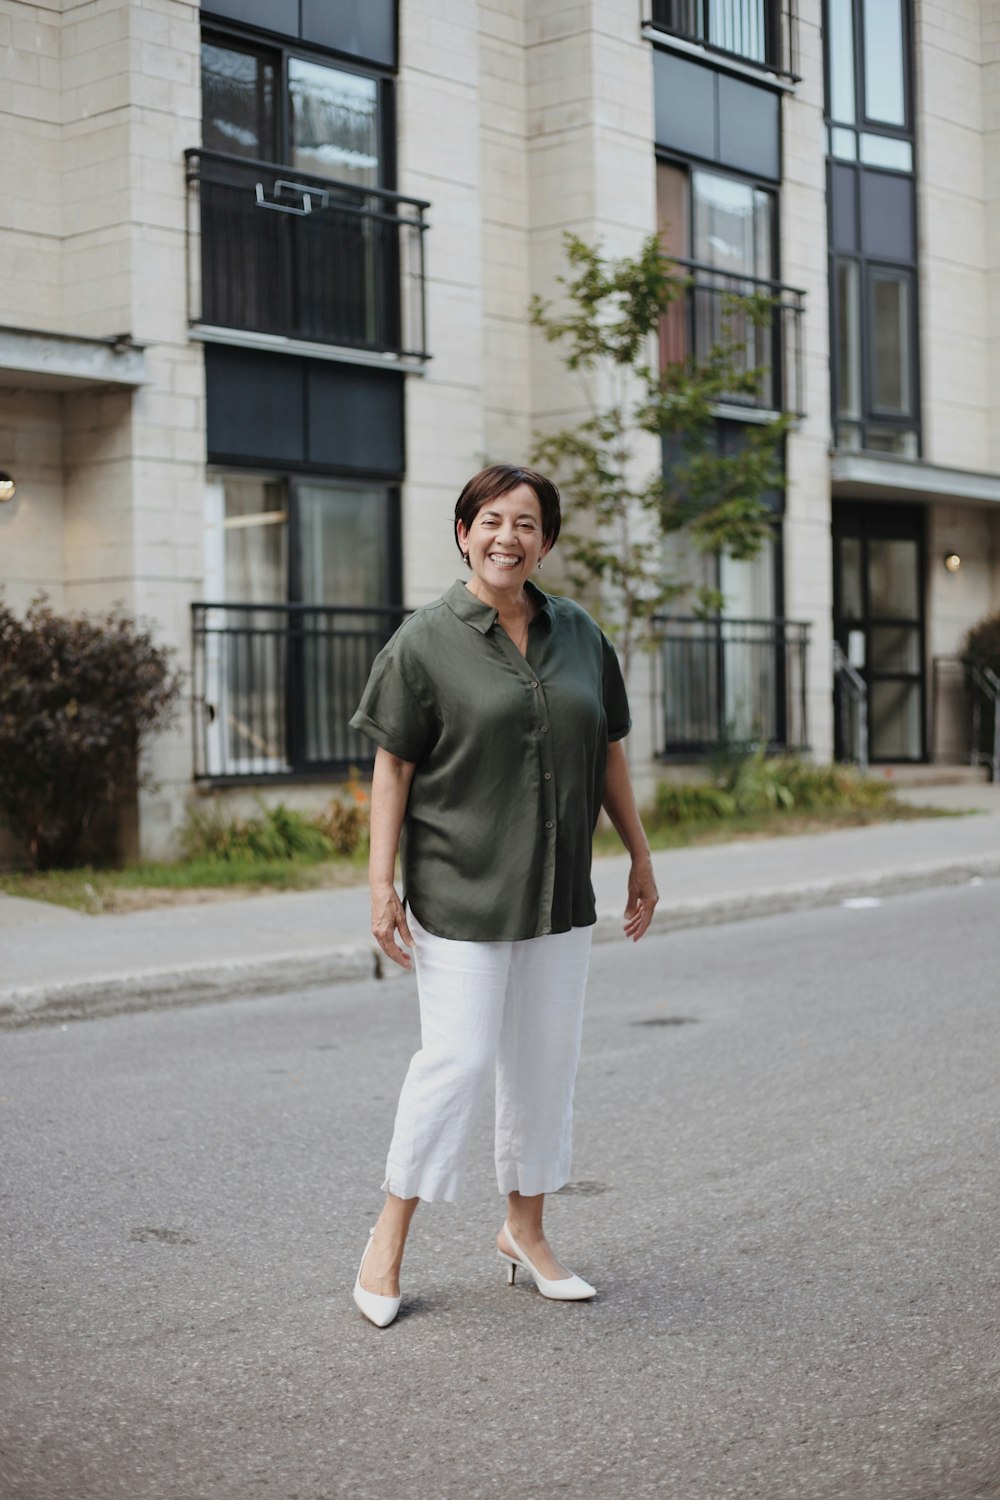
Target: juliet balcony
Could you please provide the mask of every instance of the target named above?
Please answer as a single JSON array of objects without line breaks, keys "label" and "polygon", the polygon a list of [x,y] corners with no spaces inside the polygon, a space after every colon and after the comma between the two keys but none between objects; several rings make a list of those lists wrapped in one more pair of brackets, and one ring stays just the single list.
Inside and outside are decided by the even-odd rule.
[{"label": "juliet balcony", "polygon": [[717,54],[743,68],[768,72],[790,82],[798,80],[798,26],[796,0],[651,0],[650,22],[654,29],[680,41],[682,45]]},{"label": "juliet balcony", "polygon": [[651,658],[657,753],[662,759],[695,759],[732,745],[765,745],[772,754],[808,750],[807,688],[809,624],[780,618],[752,619],[663,616],[654,620],[658,645]]},{"label": "juliet balcony", "polygon": [[355,363],[418,367],[427,361],[424,254],[427,202],[386,190],[333,181],[280,165],[197,148],[185,152],[188,190],[188,312],[193,334],[203,340],[250,344],[257,347],[291,347],[336,358],[335,350]]},{"label": "juliet balcony", "polygon": [[677,257],[669,257],[684,285],[681,294],[670,304],[660,326],[661,361],[665,364],[691,359],[704,362],[714,347],[724,344],[737,347],[735,364],[738,374],[758,373],[750,388],[735,391],[726,398],[724,415],[746,420],[756,411],[762,416],[784,413],[800,418],[805,412],[803,341],[804,291],[780,282]]}]

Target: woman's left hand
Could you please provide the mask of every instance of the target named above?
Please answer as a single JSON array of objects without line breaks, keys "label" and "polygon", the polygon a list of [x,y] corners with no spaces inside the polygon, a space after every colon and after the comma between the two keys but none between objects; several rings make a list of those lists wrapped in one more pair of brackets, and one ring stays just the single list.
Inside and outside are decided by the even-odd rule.
[{"label": "woman's left hand", "polygon": [[633,860],[630,871],[628,886],[628,898],[625,910],[624,933],[630,939],[635,942],[645,933],[649,926],[659,899],[651,862],[647,854],[637,860]]}]

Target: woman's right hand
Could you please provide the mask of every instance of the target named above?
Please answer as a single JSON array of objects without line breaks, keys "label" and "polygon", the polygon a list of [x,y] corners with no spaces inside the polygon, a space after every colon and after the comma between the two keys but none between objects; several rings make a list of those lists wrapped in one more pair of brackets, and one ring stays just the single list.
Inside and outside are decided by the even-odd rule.
[{"label": "woman's right hand", "polygon": [[392,884],[380,884],[371,886],[372,922],[372,933],[383,953],[402,968],[409,970],[413,965],[412,956],[401,948],[395,939],[397,933],[407,947],[413,948],[413,938],[407,923],[405,910]]}]

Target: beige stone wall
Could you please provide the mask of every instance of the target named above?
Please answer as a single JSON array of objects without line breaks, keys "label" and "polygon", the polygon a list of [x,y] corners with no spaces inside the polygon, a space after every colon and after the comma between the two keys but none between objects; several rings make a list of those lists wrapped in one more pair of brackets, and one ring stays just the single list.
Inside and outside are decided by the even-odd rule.
[{"label": "beige stone wall", "polygon": [[989,468],[995,472],[1000,471],[1000,422],[996,416],[1000,411],[1000,0],[980,0],[983,113],[985,224],[987,278],[986,317],[988,336],[989,392],[991,414],[989,424]]},{"label": "beige stone wall", "polygon": [[478,6],[465,0],[412,0],[400,6],[400,64],[398,94],[398,190],[431,201],[426,290],[429,346],[433,355],[425,377],[409,379],[406,396],[407,479],[404,489],[403,564],[407,603],[416,606],[440,594],[462,566],[451,533],[451,516],[459,487],[486,459],[483,413],[483,316]]},{"label": "beige stone wall", "polygon": [[989,264],[986,233],[984,108],[986,104],[980,0],[952,0],[946,8],[931,0],[918,0],[914,7],[916,81],[918,118],[917,149],[923,455],[928,462],[976,470],[990,469],[994,410],[990,387],[988,301]]},{"label": "beige stone wall", "polygon": [[8,606],[20,612],[39,593],[46,593],[55,608],[64,604],[63,478],[64,444],[61,398],[54,394],[0,390],[0,468],[16,477],[17,490],[13,501],[0,505],[0,589]]},{"label": "beige stone wall", "polygon": [[807,292],[803,333],[805,357],[805,417],[788,439],[786,506],[784,534],[785,612],[787,618],[811,622],[807,706],[810,741],[816,760],[829,760],[833,751],[832,662],[832,546],[830,526],[830,484],[828,455],[830,446],[829,331],[823,65],[820,0],[801,0],[799,7],[800,80],[783,104],[783,181],[781,191],[781,257],[783,282]]},{"label": "beige stone wall", "polygon": [[[0,181],[8,218],[0,227],[6,269],[0,281],[0,320],[24,327],[101,337],[126,332],[147,347],[147,383],[135,393],[105,388],[62,394],[0,392],[0,456],[15,469],[20,489],[13,514],[0,517],[1,537],[19,549],[3,556],[3,573],[22,595],[43,579],[67,607],[98,610],[116,602],[145,619],[186,665],[189,651],[188,603],[200,593],[204,417],[202,353],[187,336],[184,148],[200,143],[199,10],[193,0],[65,0],[58,6],[5,0],[0,16],[0,123],[7,146]],[[152,748],[148,763],[163,790],[141,800],[139,829],[145,853],[163,848],[191,783],[190,738],[185,720]]]}]

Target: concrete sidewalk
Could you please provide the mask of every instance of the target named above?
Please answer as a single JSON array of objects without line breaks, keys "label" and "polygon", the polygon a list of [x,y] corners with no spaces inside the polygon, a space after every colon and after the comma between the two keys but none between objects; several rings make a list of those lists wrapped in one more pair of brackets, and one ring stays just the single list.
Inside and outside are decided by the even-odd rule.
[{"label": "concrete sidewalk", "polygon": [[[396,977],[395,966],[380,960],[369,934],[367,889],[278,894],[116,915],[89,916],[52,905],[0,896],[0,1027],[21,1026],[160,1006],[284,991],[366,977]],[[656,853],[654,859],[661,900],[653,925],[657,932],[744,919],[761,915],[1000,876],[1000,786],[919,788],[905,794],[912,802],[954,810],[975,808],[985,815],[925,820]],[[599,915],[597,941],[620,940],[628,867],[625,856],[595,860],[594,881]]]}]

